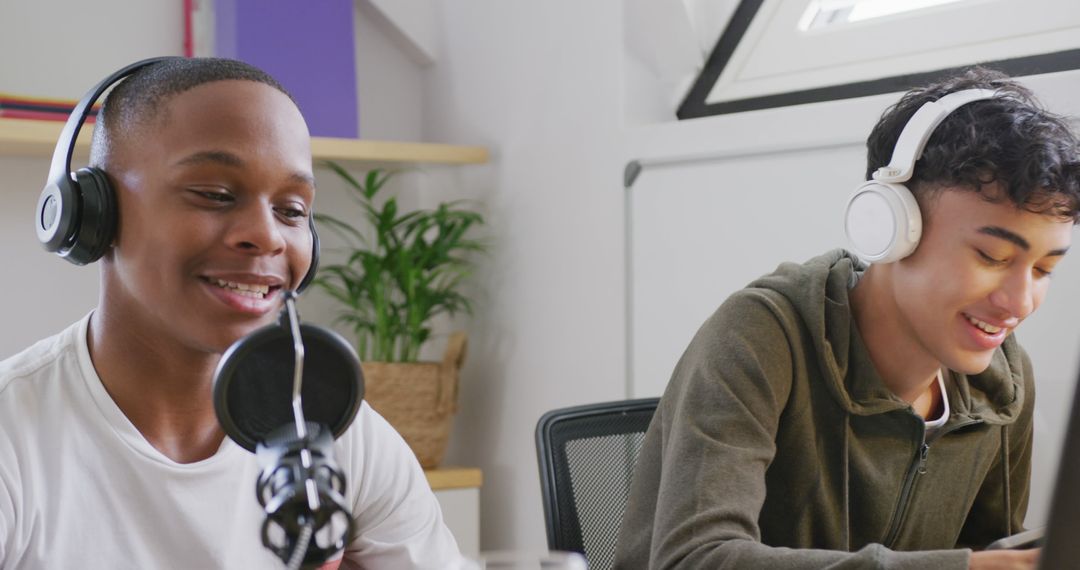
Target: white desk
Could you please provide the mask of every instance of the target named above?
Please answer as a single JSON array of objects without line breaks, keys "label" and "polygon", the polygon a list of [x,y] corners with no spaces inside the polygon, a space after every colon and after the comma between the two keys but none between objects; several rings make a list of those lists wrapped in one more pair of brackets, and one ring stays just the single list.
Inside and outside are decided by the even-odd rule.
[{"label": "white desk", "polygon": [[468,557],[475,558],[479,555],[479,491],[483,480],[481,470],[477,468],[455,467],[441,467],[437,469],[425,471],[426,476],[440,504],[445,523],[454,535],[463,554]]}]

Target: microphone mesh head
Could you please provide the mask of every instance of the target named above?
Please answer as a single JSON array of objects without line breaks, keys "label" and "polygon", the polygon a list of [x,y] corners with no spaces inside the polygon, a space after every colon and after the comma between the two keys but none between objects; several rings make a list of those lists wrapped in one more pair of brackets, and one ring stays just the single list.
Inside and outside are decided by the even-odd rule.
[{"label": "microphone mesh head", "polygon": [[[214,380],[214,406],[219,422],[229,437],[253,453],[257,444],[264,441],[269,433],[284,425],[294,425],[292,406],[293,373],[295,360],[292,338],[288,331],[277,325],[270,325],[242,338],[229,348],[219,364]],[[305,350],[302,395],[304,420],[326,425],[335,438],[339,437],[353,421],[363,397],[364,387],[359,360],[347,342],[333,331],[309,324],[301,324],[300,329]]]}]

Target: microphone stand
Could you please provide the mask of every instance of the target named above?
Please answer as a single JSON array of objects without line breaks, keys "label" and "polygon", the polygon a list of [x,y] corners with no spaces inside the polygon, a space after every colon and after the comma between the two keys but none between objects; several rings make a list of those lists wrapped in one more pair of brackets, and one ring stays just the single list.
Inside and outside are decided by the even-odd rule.
[{"label": "microphone stand", "polygon": [[[303,367],[305,352],[295,305],[295,293],[289,290],[284,296],[293,343],[295,364],[293,383],[292,406],[297,438],[302,441],[308,437],[302,406]],[[309,508],[311,512],[319,512],[320,504],[314,480],[310,475],[312,464],[311,451],[305,446],[300,448],[301,463],[305,473],[304,484]],[[294,552],[286,563],[287,570],[298,570],[313,534],[313,522],[309,517],[304,517],[300,534]]]},{"label": "microphone stand", "polygon": [[[257,498],[268,514],[262,529],[262,543],[284,562],[288,570],[296,570],[304,563],[321,563],[343,548],[352,528],[352,518],[344,499],[345,477],[333,458],[333,438],[328,427],[321,424],[305,422],[302,393],[305,350],[295,303],[296,293],[287,290],[284,294],[285,306],[282,316],[293,340],[294,367],[291,403],[295,430],[286,424],[268,434],[265,441],[257,444],[256,457],[262,469],[256,487]],[[324,530],[331,540],[320,544],[315,534]],[[272,531],[284,540],[275,540]]]}]

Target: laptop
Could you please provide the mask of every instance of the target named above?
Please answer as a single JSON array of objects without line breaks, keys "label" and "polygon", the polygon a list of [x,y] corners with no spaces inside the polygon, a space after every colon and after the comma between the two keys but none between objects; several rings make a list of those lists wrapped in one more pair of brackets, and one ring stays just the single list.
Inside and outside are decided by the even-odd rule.
[{"label": "laptop", "polygon": [[990,545],[987,549],[1010,548],[1029,548],[1042,546],[1043,550],[1040,557],[1039,568],[1045,570],[1075,567],[1080,557],[1080,502],[1080,379],[1078,381],[1052,496],[1049,516],[1046,527],[1031,530],[998,540]]}]

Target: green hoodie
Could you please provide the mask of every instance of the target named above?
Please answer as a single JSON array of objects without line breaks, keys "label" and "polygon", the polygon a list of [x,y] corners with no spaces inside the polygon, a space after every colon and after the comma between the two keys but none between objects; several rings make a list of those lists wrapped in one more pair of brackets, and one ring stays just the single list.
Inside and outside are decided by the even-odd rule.
[{"label": "green hoodie", "polygon": [[925,440],[925,421],[883,385],[857,330],[847,295],[865,267],[848,253],[838,249],[801,265],[788,263],[731,296],[702,326],[676,367],[643,442],[620,535],[615,568],[749,568],[760,569],[853,568],[967,569],[970,551],[1020,530],[1028,501],[1034,391],[1030,361],[1012,336],[997,350],[987,371],[971,376],[950,372],[945,379],[951,414],[943,428]]}]

